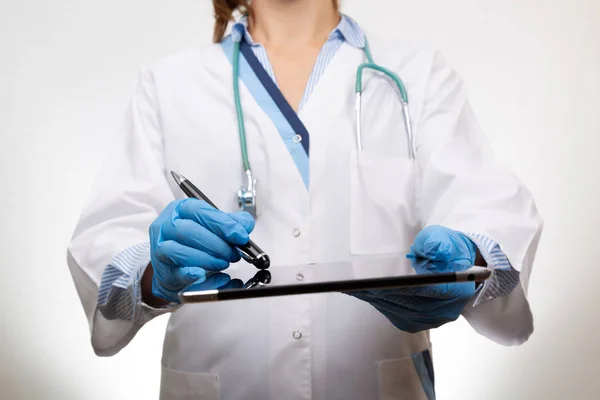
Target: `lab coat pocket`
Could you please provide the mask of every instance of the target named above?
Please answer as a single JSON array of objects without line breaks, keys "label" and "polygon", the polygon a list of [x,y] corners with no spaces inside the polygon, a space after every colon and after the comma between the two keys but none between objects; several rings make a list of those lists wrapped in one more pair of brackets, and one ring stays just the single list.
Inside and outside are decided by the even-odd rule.
[{"label": "lab coat pocket", "polygon": [[414,161],[406,158],[387,155],[375,152],[353,150],[351,168],[351,192],[350,239],[351,255],[396,254],[407,251],[416,233],[417,225],[417,220],[415,208],[415,168]]},{"label": "lab coat pocket", "polygon": [[378,363],[378,372],[379,400],[435,400],[434,380],[433,371],[430,355],[430,350],[426,350],[422,352],[405,358],[388,360],[383,360]]},{"label": "lab coat pocket", "polygon": [[163,365],[161,377],[160,400],[219,400],[219,375],[216,373],[194,373],[174,370],[168,368]]}]

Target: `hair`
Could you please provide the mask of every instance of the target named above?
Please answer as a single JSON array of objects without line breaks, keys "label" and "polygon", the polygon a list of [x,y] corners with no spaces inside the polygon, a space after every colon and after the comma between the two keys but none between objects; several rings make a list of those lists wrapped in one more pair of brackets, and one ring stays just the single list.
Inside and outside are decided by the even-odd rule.
[{"label": "hair", "polygon": [[246,15],[251,15],[252,11],[250,3],[250,0],[213,0],[215,22],[213,40],[215,43],[219,43],[223,38],[229,22],[233,20],[233,14],[236,9]]},{"label": "hair", "polygon": [[[237,10],[246,15],[252,18],[252,13],[251,0],[213,0],[215,22],[213,40],[216,43],[221,42],[223,38],[229,22],[233,20],[233,13]],[[339,0],[332,0],[336,8],[339,9]]]}]

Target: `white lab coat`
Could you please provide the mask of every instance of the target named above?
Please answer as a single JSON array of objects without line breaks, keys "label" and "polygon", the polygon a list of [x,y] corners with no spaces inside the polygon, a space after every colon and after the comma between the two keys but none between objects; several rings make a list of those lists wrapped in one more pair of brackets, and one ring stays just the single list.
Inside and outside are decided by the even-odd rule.
[{"label": "white lab coat", "polygon": [[[463,315],[478,332],[502,344],[521,344],[532,332],[532,318],[524,293],[542,226],[531,195],[491,152],[466,99],[462,81],[435,51],[413,48],[371,37],[375,61],[400,74],[408,89],[416,139],[417,162],[409,161],[397,90],[389,80],[366,73],[363,101],[363,153],[357,154],[355,137],[354,86],[356,67],[364,60],[362,51],[343,44],[299,115],[310,133],[310,190],[306,188],[275,126],[242,83],[241,88],[251,165],[260,183],[262,211],[252,238],[271,255],[273,266],[346,260],[353,256],[407,252],[417,232],[425,225],[438,224],[461,231],[484,234],[499,243],[515,269],[521,270],[521,284],[510,295],[476,307],[468,306]],[[428,333],[408,334],[397,329],[368,304],[344,294],[324,294],[183,306],[170,316],[164,344],[161,399],[296,400],[426,399],[411,356],[431,347]],[[237,210],[236,191],[243,179],[229,61],[218,44],[176,54],[143,70],[116,149],[102,171],[75,232],[68,254],[70,268],[89,321],[93,347],[99,355],[113,355],[126,345],[140,328],[127,321],[107,321],[96,309],[96,297],[103,270],[112,257],[128,247],[148,241],[148,226],[171,200],[185,197],[169,176],[170,169],[184,174],[225,211]]]}]

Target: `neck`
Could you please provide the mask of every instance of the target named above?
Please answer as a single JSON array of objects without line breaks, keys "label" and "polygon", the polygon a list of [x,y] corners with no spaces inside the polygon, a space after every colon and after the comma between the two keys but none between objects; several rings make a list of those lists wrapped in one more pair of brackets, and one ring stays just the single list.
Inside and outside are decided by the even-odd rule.
[{"label": "neck", "polygon": [[336,8],[333,0],[254,0],[252,4],[253,16],[250,21],[249,30],[254,40],[266,46],[278,47],[283,45],[292,47],[301,45],[322,46],[332,29],[339,23],[340,15]]}]

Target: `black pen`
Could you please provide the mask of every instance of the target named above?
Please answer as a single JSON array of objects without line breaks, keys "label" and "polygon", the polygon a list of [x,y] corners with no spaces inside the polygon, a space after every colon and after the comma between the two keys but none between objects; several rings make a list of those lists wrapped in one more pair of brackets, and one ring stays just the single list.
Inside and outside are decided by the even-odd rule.
[{"label": "black pen", "polygon": [[[270,257],[251,240],[247,244],[234,246],[240,251],[243,259],[260,269],[267,269],[270,265]],[[172,176],[181,189],[188,197],[203,200],[211,206],[218,209],[204,194],[185,177],[175,172],[171,171]]]}]

